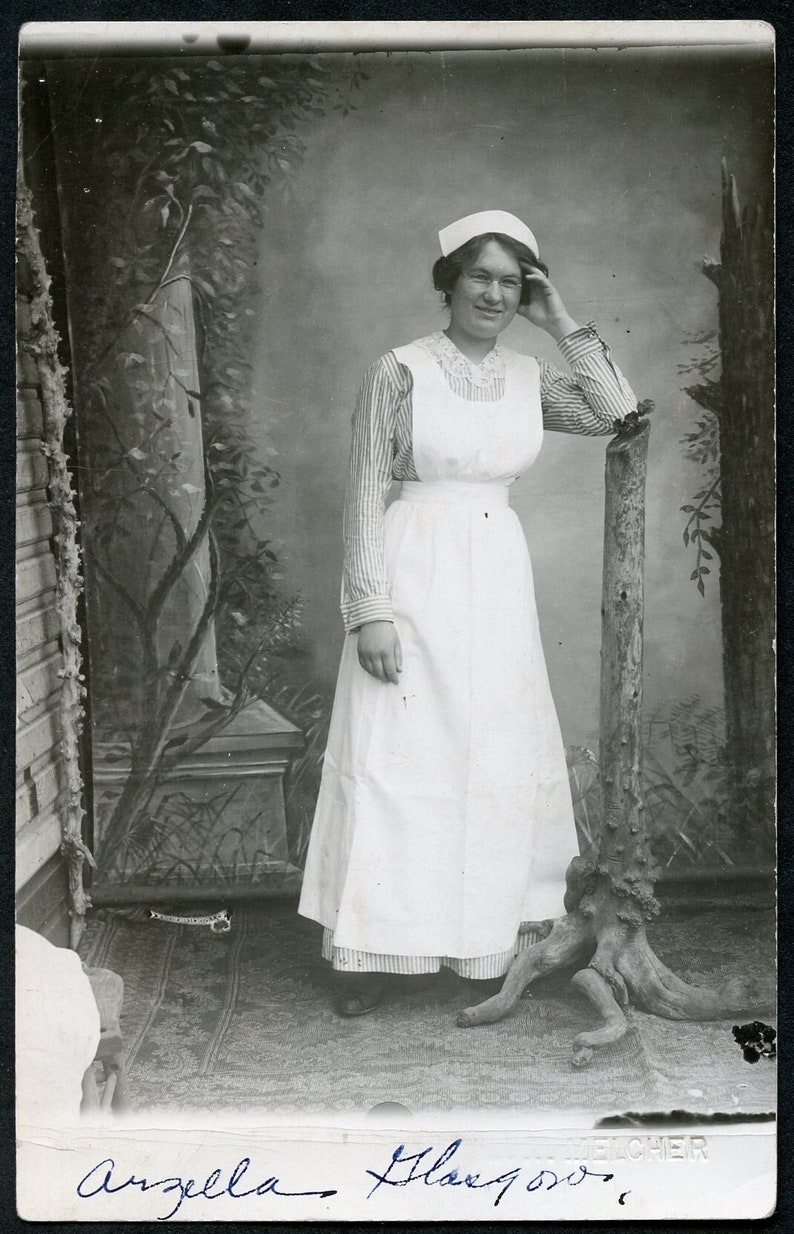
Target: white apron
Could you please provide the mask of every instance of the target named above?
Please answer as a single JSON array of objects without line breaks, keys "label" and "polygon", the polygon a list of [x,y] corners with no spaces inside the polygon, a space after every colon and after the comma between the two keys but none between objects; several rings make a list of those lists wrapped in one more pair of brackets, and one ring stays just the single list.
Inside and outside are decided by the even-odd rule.
[{"label": "white apron", "polygon": [[[543,434],[537,360],[508,352],[504,397],[496,402],[469,401],[452,392],[438,363],[413,343],[393,353],[413,372],[413,459],[420,482],[406,482],[385,516],[385,550],[395,622],[404,653],[399,685],[377,681],[358,664],[356,633],[345,641],[299,911],[326,926],[326,952],[338,966],[419,972],[461,959],[490,958],[494,963],[468,975],[499,975],[515,953],[519,924],[562,914],[565,868],[578,850],[564,752],[540,640],[529,556],[520,522],[508,504],[508,485],[538,456]],[[428,964],[390,965],[383,957],[430,957]]]}]

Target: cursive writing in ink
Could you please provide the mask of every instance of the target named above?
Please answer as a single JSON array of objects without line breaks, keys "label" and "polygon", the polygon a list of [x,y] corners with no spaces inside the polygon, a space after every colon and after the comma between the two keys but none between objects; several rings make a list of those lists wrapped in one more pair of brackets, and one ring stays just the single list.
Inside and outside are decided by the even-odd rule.
[{"label": "cursive writing in ink", "polygon": [[118,1182],[114,1174],[117,1162],[109,1156],[93,1166],[77,1185],[77,1195],[85,1199],[104,1193],[113,1194],[129,1188],[138,1188],[142,1193],[159,1189],[164,1196],[176,1192],[176,1199],[168,1212],[160,1215],[157,1220],[167,1220],[176,1215],[185,1200],[201,1198],[212,1200],[226,1196],[237,1199],[268,1194],[281,1197],[315,1197],[326,1198],[337,1194],[336,1189],[292,1191],[282,1189],[280,1179],[274,1175],[263,1181],[246,1187],[243,1180],[251,1165],[251,1158],[243,1157],[227,1177],[219,1167],[212,1171],[203,1182],[174,1176],[153,1180],[131,1174],[126,1178],[121,1174]]},{"label": "cursive writing in ink", "polygon": [[[445,1186],[462,1187],[472,1190],[495,1188],[494,1208],[498,1206],[505,1195],[521,1176],[524,1167],[516,1166],[498,1175],[489,1178],[480,1172],[465,1172],[459,1167],[446,1168],[461,1148],[462,1140],[457,1138],[435,1157],[436,1150],[432,1145],[415,1153],[406,1153],[406,1145],[400,1145],[393,1151],[391,1160],[382,1172],[368,1169],[366,1173],[375,1180],[368,1194],[369,1199],[381,1186],[402,1187],[419,1181],[429,1186]],[[611,1173],[604,1174],[592,1171],[581,1164],[568,1174],[561,1175],[550,1169],[542,1169],[525,1184],[524,1191],[550,1190],[563,1184],[579,1186],[586,1178],[595,1178],[605,1182],[614,1178]]]}]

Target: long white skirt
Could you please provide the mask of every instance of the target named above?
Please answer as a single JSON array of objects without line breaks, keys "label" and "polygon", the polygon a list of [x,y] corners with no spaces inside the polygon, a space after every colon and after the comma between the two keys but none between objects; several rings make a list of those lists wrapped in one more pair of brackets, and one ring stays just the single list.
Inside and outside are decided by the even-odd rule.
[{"label": "long white skirt", "polygon": [[326,951],[338,967],[392,971],[427,971],[448,963],[473,976],[499,975],[515,955],[520,924],[562,914],[565,868],[578,850],[564,752],[540,640],[529,556],[523,532],[502,484],[434,482],[402,484],[401,497],[386,512],[385,543],[396,625],[404,654],[399,685],[380,683],[358,665],[356,635],[346,637],[299,911],[326,926]]}]

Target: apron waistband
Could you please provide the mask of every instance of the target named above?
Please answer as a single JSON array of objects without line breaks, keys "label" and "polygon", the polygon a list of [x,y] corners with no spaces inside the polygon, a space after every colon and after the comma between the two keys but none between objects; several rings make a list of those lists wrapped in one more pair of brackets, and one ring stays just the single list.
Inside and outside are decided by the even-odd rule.
[{"label": "apron waistband", "polygon": [[509,506],[509,489],[507,484],[501,481],[487,482],[435,481],[401,481],[398,500],[413,503],[440,503],[444,504],[465,503],[485,504],[492,507]]}]

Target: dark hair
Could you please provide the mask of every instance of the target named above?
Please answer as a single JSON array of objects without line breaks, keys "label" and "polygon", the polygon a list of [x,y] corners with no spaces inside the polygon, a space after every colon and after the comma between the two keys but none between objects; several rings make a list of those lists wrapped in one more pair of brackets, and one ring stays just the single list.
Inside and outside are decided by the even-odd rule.
[{"label": "dark hair", "polygon": [[[464,269],[476,262],[486,244],[493,240],[511,253],[518,261],[527,263],[540,270],[544,275],[548,276],[548,268],[526,245],[502,233],[485,233],[474,237],[447,255],[441,257],[434,263],[432,274],[434,288],[442,292],[445,304],[449,305],[453,289]],[[523,287],[520,303],[525,304],[530,301],[530,287]]]}]

